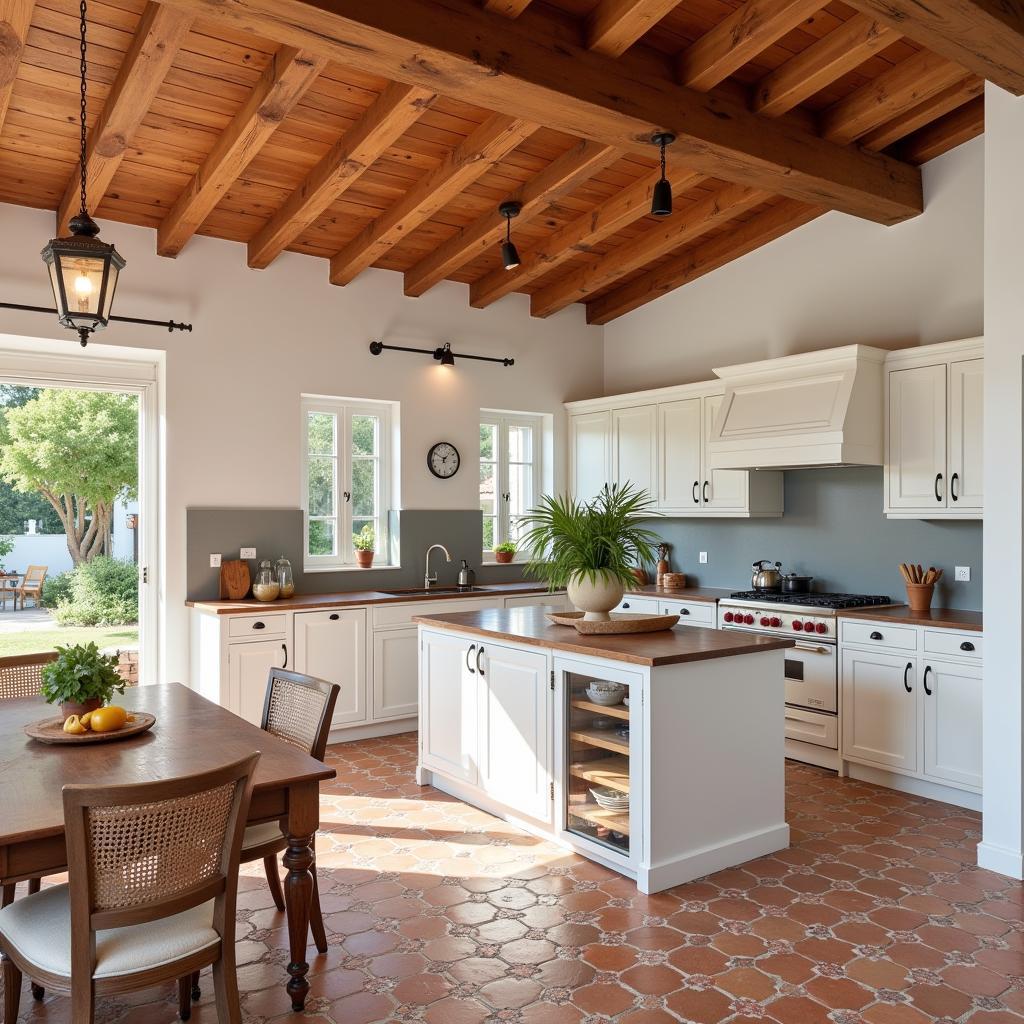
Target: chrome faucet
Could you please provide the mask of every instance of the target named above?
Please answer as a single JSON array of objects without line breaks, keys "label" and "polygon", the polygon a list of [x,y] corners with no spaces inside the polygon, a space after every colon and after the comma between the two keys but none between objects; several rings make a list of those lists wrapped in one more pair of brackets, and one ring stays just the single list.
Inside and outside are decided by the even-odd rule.
[{"label": "chrome faucet", "polygon": [[430,575],[430,557],[432,552],[436,549],[444,553],[446,561],[450,563],[452,558],[447,548],[441,544],[433,544],[427,550],[425,560],[425,565],[424,588],[429,590],[437,581],[437,574]]}]

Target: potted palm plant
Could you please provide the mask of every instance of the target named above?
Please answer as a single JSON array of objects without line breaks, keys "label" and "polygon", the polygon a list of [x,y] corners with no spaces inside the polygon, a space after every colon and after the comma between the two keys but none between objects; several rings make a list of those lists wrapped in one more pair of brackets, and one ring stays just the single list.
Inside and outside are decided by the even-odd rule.
[{"label": "potted palm plant", "polygon": [[81,715],[109,703],[114,693],[124,694],[125,682],[117,671],[118,655],[102,655],[94,641],[83,645],[56,647],[59,653],[56,659],[45,664],[41,670],[41,694],[47,703],[60,705],[62,716]]},{"label": "potted palm plant", "polygon": [[375,534],[371,524],[366,523],[358,533],[353,534],[353,543],[357,564],[361,567],[368,568],[372,566],[375,550]]},{"label": "potted palm plant", "polygon": [[625,586],[635,584],[634,567],[651,562],[659,536],[641,525],[641,521],[656,514],[650,494],[628,484],[607,486],[591,502],[579,502],[569,496],[546,496],[523,519],[526,532],[523,543],[531,555],[525,570],[529,575],[546,582],[551,590],[566,588],[570,600],[588,621],[606,621],[610,611],[621,601]]}]

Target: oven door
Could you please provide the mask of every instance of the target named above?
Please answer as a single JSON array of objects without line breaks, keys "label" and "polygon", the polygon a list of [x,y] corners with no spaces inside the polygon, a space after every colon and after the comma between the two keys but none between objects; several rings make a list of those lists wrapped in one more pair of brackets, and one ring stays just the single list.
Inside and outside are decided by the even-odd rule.
[{"label": "oven door", "polygon": [[794,647],[785,650],[785,699],[788,706],[807,710],[836,714],[838,710],[837,689],[837,649],[835,644],[819,641],[797,641]]}]

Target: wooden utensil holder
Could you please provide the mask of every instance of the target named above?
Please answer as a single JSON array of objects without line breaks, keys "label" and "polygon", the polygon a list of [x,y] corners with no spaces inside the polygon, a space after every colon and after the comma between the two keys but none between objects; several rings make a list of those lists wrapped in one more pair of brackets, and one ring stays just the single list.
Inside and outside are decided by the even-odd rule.
[{"label": "wooden utensil holder", "polygon": [[910,610],[916,612],[925,612],[930,610],[932,602],[935,583],[921,584],[905,583]]}]

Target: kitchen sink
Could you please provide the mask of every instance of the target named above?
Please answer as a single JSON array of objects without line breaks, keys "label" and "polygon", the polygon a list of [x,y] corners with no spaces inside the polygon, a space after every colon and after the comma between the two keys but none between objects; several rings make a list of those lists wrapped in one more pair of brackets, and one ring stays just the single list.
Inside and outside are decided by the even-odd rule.
[{"label": "kitchen sink", "polygon": [[443,595],[448,596],[456,594],[483,593],[489,592],[488,588],[473,586],[466,587],[450,586],[437,586],[429,588],[417,588],[390,590],[386,592],[393,595],[408,596],[430,596]]}]

